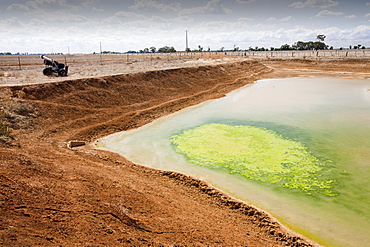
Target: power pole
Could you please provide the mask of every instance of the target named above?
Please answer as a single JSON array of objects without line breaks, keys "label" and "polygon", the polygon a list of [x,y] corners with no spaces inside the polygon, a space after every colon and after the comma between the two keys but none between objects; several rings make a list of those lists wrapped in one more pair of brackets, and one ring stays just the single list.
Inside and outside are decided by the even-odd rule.
[{"label": "power pole", "polygon": [[100,41],[100,60],[101,66],[103,64],[102,61],[102,45]]},{"label": "power pole", "polygon": [[188,47],[188,30],[185,30],[186,34],[186,50],[184,51],[188,52],[189,48]]}]

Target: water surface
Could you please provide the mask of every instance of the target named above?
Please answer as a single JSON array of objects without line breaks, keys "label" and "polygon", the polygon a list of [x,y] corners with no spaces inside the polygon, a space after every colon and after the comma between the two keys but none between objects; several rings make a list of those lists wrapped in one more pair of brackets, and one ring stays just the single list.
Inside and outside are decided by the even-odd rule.
[{"label": "water surface", "polygon": [[[248,87],[232,92],[223,98],[207,102],[196,107],[189,108],[161,119],[136,130],[114,134],[98,141],[97,147],[120,153],[136,163],[160,169],[180,172],[206,181],[233,196],[265,210],[294,230],[322,244],[333,246],[366,246],[370,241],[370,182],[370,81],[364,80],[297,78],[288,79],[262,80]],[[204,167],[190,163],[183,154],[176,153],[174,146],[170,141],[170,137],[192,128],[211,123],[219,123],[233,126],[244,125],[265,128],[291,140],[301,143],[318,159],[329,160],[327,177],[335,181],[333,187],[339,194],[335,196],[328,196],[323,194],[309,195],[300,191],[249,179],[239,174],[230,174],[226,168]]]}]

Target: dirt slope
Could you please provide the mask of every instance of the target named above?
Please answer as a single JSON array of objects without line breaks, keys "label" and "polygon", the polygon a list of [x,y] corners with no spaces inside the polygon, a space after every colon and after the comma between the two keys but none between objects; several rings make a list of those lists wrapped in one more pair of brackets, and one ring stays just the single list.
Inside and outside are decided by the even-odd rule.
[{"label": "dirt slope", "polygon": [[[295,75],[289,67],[299,65],[297,74],[308,74],[312,64],[288,61],[283,65],[278,61],[266,61],[262,63],[253,60],[232,64],[168,70],[51,83],[0,88],[0,95],[5,115],[13,129],[12,136],[14,140],[0,138],[0,246],[171,246],[175,245],[194,246],[311,246],[309,242],[285,230],[265,213],[230,198],[202,182],[180,174],[153,170],[136,165],[115,154],[93,150],[88,147],[67,149],[68,140],[80,139],[88,142],[108,134],[141,126],[157,118],[194,104],[219,97],[232,90],[262,78]],[[334,72],[322,70],[319,74],[325,76]],[[352,65],[342,65],[349,71]],[[366,63],[363,71],[369,69]]]}]

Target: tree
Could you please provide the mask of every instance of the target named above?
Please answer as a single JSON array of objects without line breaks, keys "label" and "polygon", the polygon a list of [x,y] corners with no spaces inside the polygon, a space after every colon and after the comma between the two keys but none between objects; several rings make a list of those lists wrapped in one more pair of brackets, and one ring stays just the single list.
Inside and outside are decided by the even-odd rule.
[{"label": "tree", "polygon": [[157,52],[156,51],[156,49],[153,45],[151,48],[150,46],[150,51],[153,53]]},{"label": "tree", "polygon": [[197,51],[202,52],[203,51],[203,47],[200,45],[198,45],[198,49],[200,49]]},{"label": "tree", "polygon": [[328,49],[328,45],[327,45],[323,42],[317,41],[319,42],[314,42],[314,49],[317,50],[321,50]]},{"label": "tree", "polygon": [[158,52],[163,53],[167,53],[176,52],[175,48],[173,46],[169,47],[168,46],[164,46],[164,47],[158,49]]},{"label": "tree", "polygon": [[319,34],[321,35],[317,35],[317,39],[320,41],[324,42],[324,41],[326,37],[325,35]]},{"label": "tree", "polygon": [[289,46],[291,45],[285,44],[283,45],[282,45],[280,49],[283,50],[290,50],[293,49]]},{"label": "tree", "polygon": [[149,53],[149,49],[147,48],[142,49],[144,50],[139,50],[139,53]]}]

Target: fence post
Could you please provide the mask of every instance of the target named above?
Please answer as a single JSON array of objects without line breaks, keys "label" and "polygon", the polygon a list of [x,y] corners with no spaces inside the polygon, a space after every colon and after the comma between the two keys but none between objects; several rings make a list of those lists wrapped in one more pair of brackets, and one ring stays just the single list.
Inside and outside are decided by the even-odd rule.
[{"label": "fence post", "polygon": [[20,70],[22,70],[21,65],[20,57],[18,57],[19,67]]}]

